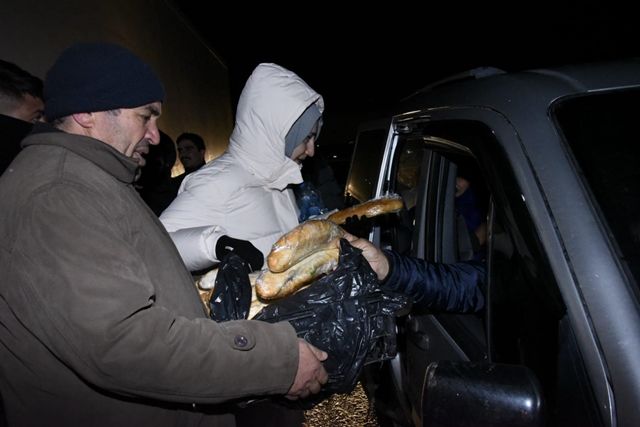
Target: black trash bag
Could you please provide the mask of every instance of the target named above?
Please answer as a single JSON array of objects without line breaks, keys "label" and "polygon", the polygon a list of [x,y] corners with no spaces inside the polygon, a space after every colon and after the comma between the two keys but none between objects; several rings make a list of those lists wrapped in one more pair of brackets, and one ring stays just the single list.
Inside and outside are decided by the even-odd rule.
[{"label": "black trash bag", "polygon": [[250,268],[249,264],[240,257],[231,252],[223,258],[218,268],[218,273],[215,280],[214,290],[210,299],[210,317],[217,322],[247,319],[250,308],[252,296],[252,290],[249,278]]},{"label": "black trash bag", "polygon": [[350,393],[355,387],[364,365],[393,358],[396,354],[395,316],[409,307],[409,299],[404,295],[381,290],[376,275],[362,255],[360,250],[352,246],[346,240],[341,239],[341,249],[338,267],[332,272],[291,296],[274,302],[263,308],[253,319],[271,322],[290,321],[299,336],[330,355],[323,365],[330,377],[321,392],[307,400],[309,407],[334,393]]}]

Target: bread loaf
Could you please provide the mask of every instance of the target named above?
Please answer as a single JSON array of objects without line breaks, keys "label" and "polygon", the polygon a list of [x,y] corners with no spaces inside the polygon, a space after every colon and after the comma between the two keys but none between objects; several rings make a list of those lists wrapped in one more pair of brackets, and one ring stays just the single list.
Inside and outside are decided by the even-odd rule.
[{"label": "bread loaf", "polygon": [[288,269],[301,260],[316,252],[328,249],[331,247],[338,247],[334,240],[344,235],[344,231],[331,221],[323,220],[308,220],[299,225],[281,237],[273,246],[271,251],[267,257],[267,265],[269,270],[274,273],[279,273]]},{"label": "bread loaf", "polygon": [[403,203],[402,198],[398,195],[392,195],[370,200],[336,212],[330,215],[327,219],[332,222],[339,225],[344,224],[349,217],[356,216],[359,218],[365,216],[370,218],[376,216],[388,213],[399,212],[403,207]]},{"label": "bread loaf", "polygon": [[248,315],[248,319],[252,319],[260,310],[266,306],[266,304],[262,302],[257,298],[255,286],[253,286],[252,289],[252,298],[250,308]]},{"label": "bread loaf", "polygon": [[210,307],[209,302],[211,297],[213,293],[213,289],[202,289],[198,287],[197,287],[200,299],[204,306],[205,311],[207,315],[210,315]]},{"label": "bread loaf", "polygon": [[256,280],[256,293],[258,297],[264,300],[270,300],[289,296],[308,283],[314,280],[321,275],[330,272],[337,266],[339,254],[339,250],[334,242],[333,248],[316,252],[296,263],[291,267],[283,272],[275,273],[268,270],[263,270]]}]

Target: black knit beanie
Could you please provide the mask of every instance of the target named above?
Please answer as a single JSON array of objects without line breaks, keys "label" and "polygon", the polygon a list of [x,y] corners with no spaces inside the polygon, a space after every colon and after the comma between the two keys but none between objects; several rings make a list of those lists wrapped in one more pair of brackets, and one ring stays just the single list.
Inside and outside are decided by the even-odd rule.
[{"label": "black knit beanie", "polygon": [[76,113],[106,111],[121,108],[134,108],[158,101],[164,101],[165,95],[163,85],[150,67],[130,51],[118,45],[107,43],[81,43],[70,46],[62,53],[46,75],[44,86],[45,115],[48,121]]}]

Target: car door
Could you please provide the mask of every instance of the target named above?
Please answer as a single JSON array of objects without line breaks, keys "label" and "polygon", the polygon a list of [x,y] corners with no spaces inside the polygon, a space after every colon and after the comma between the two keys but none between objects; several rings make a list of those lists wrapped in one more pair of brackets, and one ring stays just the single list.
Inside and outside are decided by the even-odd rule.
[{"label": "car door", "polygon": [[[402,194],[408,209],[396,219],[375,229],[373,237],[378,244],[431,262],[448,263],[479,257],[486,263],[485,308],[479,313],[437,313],[415,310],[399,322],[400,356],[389,365],[407,420],[421,426],[422,389],[426,370],[430,363],[442,360],[483,361],[527,366],[532,371],[542,387],[546,404],[556,420],[571,420],[572,425],[604,425],[589,375],[553,271],[540,234],[531,214],[539,200],[523,197],[531,191],[519,184],[516,174],[527,168],[526,158],[518,153],[517,132],[501,116],[485,111],[481,113],[487,120],[464,120],[457,117],[469,116],[458,111],[451,114],[443,112],[402,116],[393,123],[389,145],[395,149],[384,165],[384,180],[378,195],[390,192]],[[470,176],[484,207],[486,241],[481,254],[468,245],[472,232],[460,224],[460,208],[456,202],[456,182],[462,169]],[[511,138],[513,143],[505,148],[505,142]]]}]

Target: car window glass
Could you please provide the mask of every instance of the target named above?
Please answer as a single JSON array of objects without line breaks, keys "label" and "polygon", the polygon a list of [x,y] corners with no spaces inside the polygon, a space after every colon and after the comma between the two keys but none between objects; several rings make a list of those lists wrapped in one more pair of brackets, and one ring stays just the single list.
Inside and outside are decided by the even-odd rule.
[{"label": "car window glass", "polygon": [[389,241],[389,245],[402,254],[415,253],[412,242],[415,222],[417,200],[420,189],[425,167],[429,153],[421,138],[412,138],[404,139],[400,138],[393,167],[393,176],[390,191],[401,196],[405,207],[392,221],[388,221],[386,229],[390,229],[382,240]]},{"label": "car window glass", "polygon": [[347,204],[354,204],[363,202],[372,198],[378,181],[379,168],[385,147],[387,134],[387,130],[375,129],[377,130],[366,131],[359,134],[353,156],[353,159],[346,187]]},{"label": "car window glass", "polygon": [[640,145],[638,139],[638,105],[640,101],[640,90],[593,94],[569,99],[558,104],[554,111],[569,147],[610,231],[615,238],[620,257],[635,282],[637,292],[640,279]]}]

